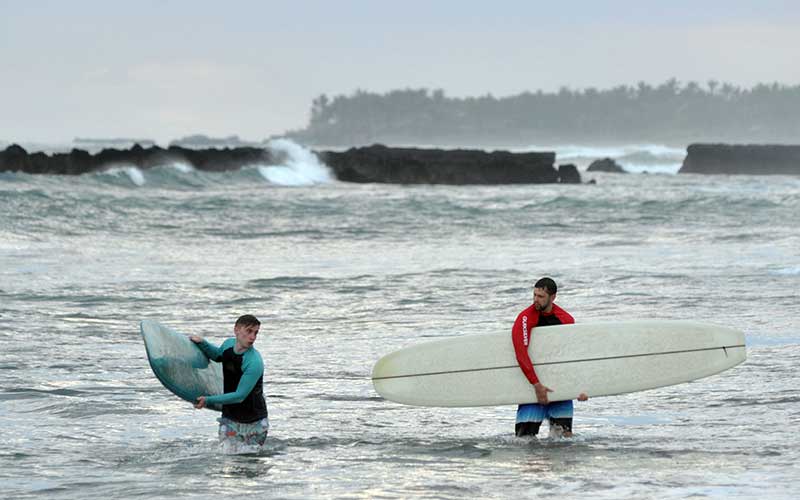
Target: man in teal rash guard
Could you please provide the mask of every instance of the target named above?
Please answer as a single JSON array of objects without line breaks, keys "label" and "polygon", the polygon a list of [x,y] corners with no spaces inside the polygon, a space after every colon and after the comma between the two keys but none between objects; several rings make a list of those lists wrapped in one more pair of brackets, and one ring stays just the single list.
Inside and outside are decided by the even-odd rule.
[{"label": "man in teal rash guard", "polygon": [[269,426],[267,408],[263,393],[263,377],[264,365],[260,353],[253,347],[260,328],[260,321],[253,315],[243,315],[236,322],[234,328],[235,338],[228,338],[217,348],[199,336],[190,336],[190,340],[197,344],[202,351],[210,360],[222,363],[224,388],[224,394],[216,395],[207,395],[198,397],[195,407],[201,409],[210,404],[222,404],[222,417],[218,419],[220,424],[219,435],[221,443],[228,442],[262,446],[266,440]]}]

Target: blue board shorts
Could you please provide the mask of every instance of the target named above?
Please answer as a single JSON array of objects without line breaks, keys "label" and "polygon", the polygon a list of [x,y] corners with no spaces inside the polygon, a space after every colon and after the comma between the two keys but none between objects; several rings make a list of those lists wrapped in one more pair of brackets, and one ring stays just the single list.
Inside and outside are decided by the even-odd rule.
[{"label": "blue board shorts", "polygon": [[554,402],[544,405],[536,403],[519,405],[516,417],[516,423],[538,422],[540,423],[545,419],[558,419],[573,418],[573,401],[570,400]]}]

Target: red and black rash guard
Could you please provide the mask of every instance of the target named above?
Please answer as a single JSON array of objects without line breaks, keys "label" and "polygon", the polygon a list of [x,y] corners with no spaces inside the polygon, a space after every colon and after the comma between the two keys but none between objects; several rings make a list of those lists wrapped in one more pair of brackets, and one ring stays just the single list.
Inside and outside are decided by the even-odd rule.
[{"label": "red and black rash guard", "polygon": [[573,317],[564,310],[555,304],[553,304],[551,313],[541,313],[532,305],[520,313],[517,318],[512,329],[512,339],[517,360],[520,367],[524,374],[531,384],[535,384],[539,382],[538,378],[534,370],[533,364],[528,353],[528,348],[531,338],[531,330],[536,327],[564,324],[572,324],[575,322]]}]

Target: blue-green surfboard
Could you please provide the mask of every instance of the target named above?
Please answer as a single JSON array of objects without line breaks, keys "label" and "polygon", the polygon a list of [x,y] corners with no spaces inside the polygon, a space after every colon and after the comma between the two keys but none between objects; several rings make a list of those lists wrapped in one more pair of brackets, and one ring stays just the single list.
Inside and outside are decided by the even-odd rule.
[{"label": "blue-green surfboard", "polygon": [[[176,332],[152,320],[143,320],[140,325],[141,334],[143,338],[149,363],[157,379],[170,391],[181,399],[194,403],[199,396],[223,394],[223,377],[220,364],[209,361],[200,349],[187,336]],[[209,405],[210,409],[221,411],[221,405]]]}]

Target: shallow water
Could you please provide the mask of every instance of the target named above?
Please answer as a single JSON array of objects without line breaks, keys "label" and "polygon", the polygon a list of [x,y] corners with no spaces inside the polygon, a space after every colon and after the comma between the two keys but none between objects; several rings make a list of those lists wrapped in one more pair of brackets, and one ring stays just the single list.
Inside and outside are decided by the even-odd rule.
[{"label": "shallow water", "polygon": [[[790,433],[799,424],[800,302],[800,182],[797,178],[590,174],[599,184],[474,187],[352,185],[335,183],[289,188],[269,184],[256,168],[222,175],[167,168],[131,177],[125,171],[76,177],[0,174],[0,408],[5,447],[0,453],[0,479],[5,497],[110,498],[242,495],[289,498],[330,497],[425,498],[579,496],[598,498],[790,498],[800,475],[800,455]],[[553,275],[561,287],[557,301],[581,322],[638,318],[693,319],[741,328],[747,333],[748,362],[719,375],[676,387],[576,403],[575,439],[547,436],[529,440],[513,438],[514,407],[456,409],[407,407],[380,399],[368,381],[372,365],[383,354],[416,342],[439,337],[509,330],[517,312],[528,304],[531,282],[543,275]],[[151,374],[137,328],[140,319],[156,319],[178,330],[222,341],[240,313],[255,313],[264,323],[257,347],[265,358],[271,433],[266,449],[256,455],[224,455],[217,446],[215,412],[197,411],[164,390]]]}]

